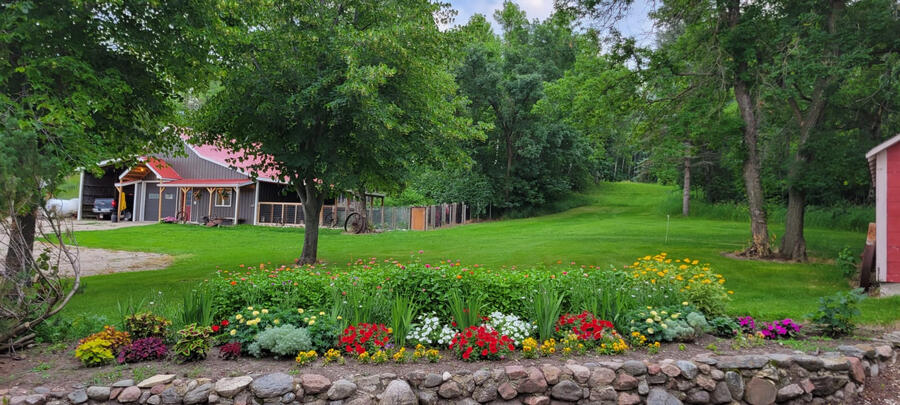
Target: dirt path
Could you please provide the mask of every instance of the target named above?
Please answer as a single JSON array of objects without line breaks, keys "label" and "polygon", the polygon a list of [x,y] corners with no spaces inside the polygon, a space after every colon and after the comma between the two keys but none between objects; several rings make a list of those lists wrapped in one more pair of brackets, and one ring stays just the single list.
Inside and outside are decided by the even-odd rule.
[{"label": "dirt path", "polygon": [[[77,250],[82,276],[90,276],[104,274],[164,269],[172,263],[174,257],[163,254],[79,247]],[[65,226],[74,231],[100,231],[152,224],[148,223],[123,222],[115,223],[108,221],[67,221]],[[73,274],[72,266],[64,260],[59,261],[60,271],[68,276]],[[40,255],[48,245],[36,241],[34,249],[35,256]],[[0,235],[0,257],[5,257],[7,248],[4,238]],[[54,259],[57,255],[51,249],[51,254]]]}]

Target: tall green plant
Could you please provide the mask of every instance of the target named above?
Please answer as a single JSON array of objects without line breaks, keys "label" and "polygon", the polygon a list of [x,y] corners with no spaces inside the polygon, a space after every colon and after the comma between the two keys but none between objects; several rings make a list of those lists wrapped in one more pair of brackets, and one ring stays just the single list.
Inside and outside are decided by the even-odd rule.
[{"label": "tall green plant", "polygon": [[411,299],[400,296],[394,297],[391,312],[391,322],[393,340],[397,347],[405,347],[406,343],[406,337],[411,327],[411,325],[418,311],[418,307]]},{"label": "tall green plant", "polygon": [[555,325],[560,316],[562,304],[564,297],[562,293],[545,282],[532,294],[531,303],[532,320],[536,323],[539,338],[543,341],[553,337],[555,330]]},{"label": "tall green plant", "polygon": [[483,301],[481,296],[476,294],[469,295],[465,298],[462,298],[457,291],[453,291],[448,297],[451,314],[459,329],[463,330],[469,327],[479,325],[481,321],[481,313],[483,310]]},{"label": "tall green plant", "polygon": [[837,337],[849,334],[856,328],[855,319],[860,313],[856,305],[865,298],[861,288],[850,291],[842,291],[830,296],[822,297],[819,300],[819,306],[816,312],[806,315],[810,320],[821,327],[826,335],[833,337]]},{"label": "tall green plant", "polygon": [[213,300],[210,294],[206,290],[192,290],[183,296],[183,309],[180,318],[182,324],[186,325],[195,324],[204,326],[208,326],[214,324]]}]

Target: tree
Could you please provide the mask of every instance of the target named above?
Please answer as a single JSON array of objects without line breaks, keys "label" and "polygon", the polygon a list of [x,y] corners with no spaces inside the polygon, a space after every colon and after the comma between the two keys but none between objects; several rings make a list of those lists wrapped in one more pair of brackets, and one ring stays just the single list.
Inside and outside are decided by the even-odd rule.
[{"label": "tree", "polygon": [[[29,291],[25,287],[38,281],[42,273],[32,256],[39,208],[64,177],[71,174],[79,167],[90,168],[103,159],[130,159],[152,150],[163,150],[177,142],[177,138],[161,130],[175,103],[175,93],[203,82],[208,49],[205,41],[210,25],[211,2],[201,0],[152,2],[129,0],[115,2],[56,0],[39,1],[17,0],[4,2],[0,16],[0,143],[0,205],[11,222],[4,228],[8,242],[6,257],[2,269],[4,299],[12,299],[10,291]],[[21,333],[21,325],[32,327],[66,304],[68,297],[32,306],[23,301],[1,316],[18,324],[2,330]],[[78,288],[77,284],[70,288],[68,298]]]},{"label": "tree", "polygon": [[362,190],[395,185],[407,179],[409,167],[439,158],[450,139],[466,139],[479,136],[478,127],[456,114],[466,103],[456,92],[456,85],[446,68],[447,48],[433,15],[442,6],[423,0],[397,0],[375,3],[365,1],[323,2],[283,0],[275,1],[234,2],[225,13],[228,30],[215,47],[221,61],[222,90],[198,111],[196,139],[245,152],[255,174],[272,169],[295,189],[303,205],[305,221],[304,241],[299,264],[311,264],[317,260],[318,216],[326,196],[345,190]]}]

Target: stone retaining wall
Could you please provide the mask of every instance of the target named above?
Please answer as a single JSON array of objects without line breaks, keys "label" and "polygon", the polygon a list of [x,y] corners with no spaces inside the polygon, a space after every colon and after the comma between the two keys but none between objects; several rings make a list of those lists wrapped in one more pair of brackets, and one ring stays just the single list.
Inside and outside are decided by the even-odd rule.
[{"label": "stone retaining wall", "polygon": [[485,368],[477,371],[438,374],[415,370],[404,376],[389,374],[350,377],[333,381],[321,375],[306,372],[295,376],[282,373],[224,378],[214,382],[209,379],[177,379],[175,375],[158,375],[139,382],[124,380],[109,386],[92,386],[69,392],[61,392],[36,389],[34,393],[14,396],[0,391],[0,405],[91,405],[99,403],[189,405],[206,403],[224,405],[374,405],[457,404],[476,405],[480,403],[541,405],[575,403],[580,404],[725,404],[736,403],[757,405],[777,403],[794,404],[853,404],[863,388],[867,376],[878,376],[880,368],[897,360],[894,345],[900,347],[899,340],[888,344],[843,346],[822,356],[774,354],[768,355],[702,356],[687,360],[665,360],[653,363],[642,361],[608,361],[581,364],[570,360],[564,367],[547,364],[536,366],[507,365],[501,368],[485,362]]}]

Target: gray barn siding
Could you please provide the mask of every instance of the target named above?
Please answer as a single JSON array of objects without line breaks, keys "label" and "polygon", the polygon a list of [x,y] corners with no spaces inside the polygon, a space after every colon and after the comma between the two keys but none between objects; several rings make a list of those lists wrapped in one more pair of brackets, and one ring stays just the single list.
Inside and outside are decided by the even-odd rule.
[{"label": "gray barn siding", "polygon": [[151,196],[155,195],[160,199],[158,184],[156,183],[145,183],[146,187],[146,194],[144,200],[144,221],[154,222],[159,220],[158,212],[158,199],[151,199]]},{"label": "gray barn siding", "polygon": [[179,174],[182,178],[189,179],[226,179],[245,178],[247,177],[235,171],[204,159],[199,156],[185,145],[183,150],[188,156],[174,156],[162,157],[160,158],[169,163]]},{"label": "gray barn siding", "polygon": [[[210,215],[209,209],[210,195],[205,188],[200,190],[200,195],[193,204],[191,215],[191,222],[201,222],[203,217],[217,218],[216,217],[230,218],[234,217],[234,198],[231,207],[217,207],[213,204]],[[253,220],[255,191],[251,186],[245,186],[240,189],[238,219],[247,224],[252,224]]]}]

